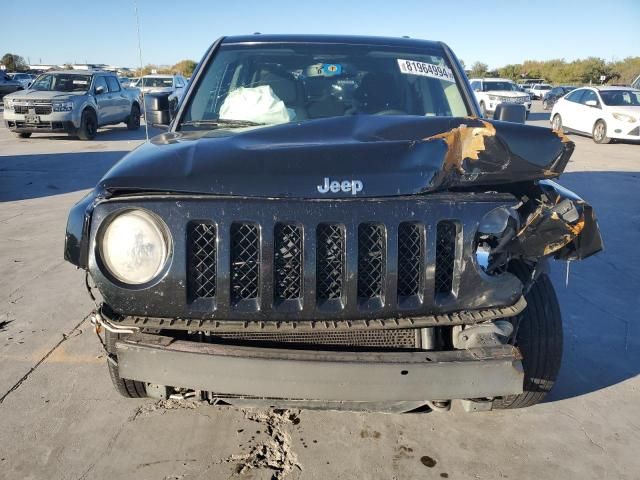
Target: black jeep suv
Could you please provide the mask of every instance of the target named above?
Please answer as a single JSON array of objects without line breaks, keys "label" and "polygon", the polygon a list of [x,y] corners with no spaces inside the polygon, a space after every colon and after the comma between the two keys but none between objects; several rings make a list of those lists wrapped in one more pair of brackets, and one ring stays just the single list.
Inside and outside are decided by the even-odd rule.
[{"label": "black jeep suv", "polygon": [[[169,125],[167,131],[125,156],[69,214],[64,258],[87,271],[87,287],[102,297],[93,319],[108,353],[108,367],[115,386],[124,396],[160,398],[194,392],[201,399],[241,404],[407,411],[419,408],[446,408],[456,398],[469,410],[528,406],[540,401],[555,381],[561,360],[562,328],[558,303],[546,271],[547,259],[578,260],[600,251],[602,244],[594,213],[587,203],[551,180],[561,175],[575,146],[562,133],[514,122],[483,119],[459,62],[444,43],[405,39],[335,36],[254,36],[223,37],[212,45],[198,67],[180,104],[149,95],[147,119]],[[514,118],[522,105],[502,105],[495,118]]]}]

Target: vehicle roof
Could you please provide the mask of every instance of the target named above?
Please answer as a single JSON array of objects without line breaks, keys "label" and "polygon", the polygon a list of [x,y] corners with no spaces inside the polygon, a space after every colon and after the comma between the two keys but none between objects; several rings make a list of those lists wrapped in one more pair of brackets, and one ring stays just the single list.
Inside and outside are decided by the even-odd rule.
[{"label": "vehicle roof", "polygon": [[144,75],[143,78],[172,78],[175,76],[180,76],[177,74],[147,74],[149,75]]},{"label": "vehicle roof", "polygon": [[638,89],[632,87],[626,86],[585,86],[581,87],[577,87],[576,89],[581,88],[587,88],[599,91],[638,91]]},{"label": "vehicle roof", "polygon": [[42,73],[45,74],[60,74],[83,75],[104,74],[107,75],[117,75],[113,72],[102,70],[94,70],[88,69],[90,70],[49,70]]},{"label": "vehicle roof", "polygon": [[305,34],[255,34],[249,35],[228,36],[223,38],[223,44],[248,43],[331,43],[354,44],[360,44],[384,46],[428,47],[437,48],[442,48],[442,42],[431,41],[405,37],[383,37],[373,36],[339,35]]},{"label": "vehicle roof", "polygon": [[512,79],[507,79],[495,77],[487,77],[483,78],[471,78],[468,80],[473,81],[503,81],[512,83],[516,83],[511,80]]}]

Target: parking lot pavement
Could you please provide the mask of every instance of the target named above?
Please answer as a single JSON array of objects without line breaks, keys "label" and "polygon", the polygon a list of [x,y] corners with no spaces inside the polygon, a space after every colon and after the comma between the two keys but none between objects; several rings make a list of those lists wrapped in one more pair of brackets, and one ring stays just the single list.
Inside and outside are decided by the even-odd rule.
[{"label": "parking lot pavement", "polygon": [[[236,464],[256,445],[276,446],[295,465],[287,479],[359,478],[543,479],[637,479],[640,468],[640,413],[639,390],[640,350],[639,301],[640,255],[637,245],[640,234],[640,145],[621,144],[595,145],[590,138],[571,135],[577,149],[561,182],[582,194],[597,210],[607,251],[570,267],[569,282],[565,287],[565,264],[555,264],[553,274],[565,321],[565,355],[558,382],[547,403],[525,410],[467,414],[461,412],[399,415],[303,411],[296,417],[278,418],[277,423],[285,443],[268,442],[274,421],[237,408],[201,406],[193,409],[180,404],[155,405],[150,401],[121,399],[111,387],[103,354],[87,320],[92,305],[83,289],[84,275],[61,260],[67,210],[114,162],[144,140],[144,131],[128,132],[123,126],[101,131],[95,141],[87,142],[36,135],[27,140],[15,138],[0,126],[0,416],[0,478],[56,478],[75,479],[134,478],[147,479],[272,478],[272,469],[250,469],[238,474]],[[534,109],[529,123],[547,127],[548,114]]]}]

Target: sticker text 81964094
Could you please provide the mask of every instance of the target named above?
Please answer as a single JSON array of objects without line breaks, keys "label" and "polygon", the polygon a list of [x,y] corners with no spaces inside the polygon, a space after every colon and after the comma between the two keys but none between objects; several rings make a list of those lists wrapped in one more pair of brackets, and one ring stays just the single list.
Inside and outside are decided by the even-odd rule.
[{"label": "sticker text 81964094", "polygon": [[412,60],[399,59],[397,60],[401,73],[406,74],[416,75],[429,77],[453,83],[455,83],[455,79],[452,70],[445,66],[441,66]]}]

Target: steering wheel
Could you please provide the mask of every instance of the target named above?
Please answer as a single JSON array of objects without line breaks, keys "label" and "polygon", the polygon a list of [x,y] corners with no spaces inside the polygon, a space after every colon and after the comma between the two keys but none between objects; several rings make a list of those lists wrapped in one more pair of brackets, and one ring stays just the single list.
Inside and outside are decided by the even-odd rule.
[{"label": "steering wheel", "polygon": [[408,113],[404,111],[397,109],[386,109],[388,110],[383,110],[376,113],[373,115],[408,115]]}]

